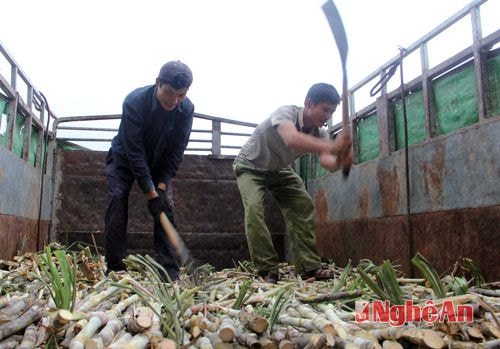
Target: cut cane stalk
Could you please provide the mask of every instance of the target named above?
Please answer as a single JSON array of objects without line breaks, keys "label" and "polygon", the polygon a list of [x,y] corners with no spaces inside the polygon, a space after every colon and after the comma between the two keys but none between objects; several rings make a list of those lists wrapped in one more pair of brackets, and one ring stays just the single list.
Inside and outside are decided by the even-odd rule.
[{"label": "cut cane stalk", "polygon": [[91,349],[100,349],[107,346],[111,343],[113,339],[125,325],[124,321],[120,319],[114,319],[107,322],[104,328],[102,328],[100,332],[93,338],[89,339],[86,345],[86,348]]},{"label": "cut cane stalk", "polygon": [[72,325],[66,332],[64,340],[61,342],[61,346],[65,347],[69,347],[70,344],[73,338],[87,325],[88,321],[87,319],[81,319]]},{"label": "cut cane stalk", "polygon": [[347,335],[349,334],[356,337],[360,337],[368,340],[374,343],[375,347],[380,347],[377,339],[374,335],[367,331],[354,324],[343,321],[337,314],[334,307],[331,305],[319,304],[317,307],[325,313],[326,318],[332,322],[338,334],[342,338],[347,339]]},{"label": "cut cane stalk", "polygon": [[444,347],[445,343],[442,337],[438,333],[434,331],[429,329],[425,329],[413,328],[409,329],[394,327],[384,329],[380,330],[374,330],[370,331],[374,336],[380,339],[405,339],[415,344],[424,345],[430,348],[440,348]]},{"label": "cut cane stalk", "polygon": [[173,340],[169,339],[164,339],[158,344],[158,348],[156,349],[175,349],[177,348],[177,344]]},{"label": "cut cane stalk", "polygon": [[70,342],[69,349],[84,349],[87,342],[103,325],[107,323],[109,317],[104,313],[100,313],[99,315],[95,315],[90,318],[87,324]]},{"label": "cut cane stalk", "polygon": [[403,346],[398,342],[394,340],[391,340],[387,339],[383,341],[382,348],[385,349],[403,349]]},{"label": "cut cane stalk", "polygon": [[123,349],[144,349],[148,347],[149,341],[149,337],[144,334],[140,333],[136,335],[135,335],[127,344],[123,346]]},{"label": "cut cane stalk", "polygon": [[330,302],[341,299],[350,298],[355,298],[360,297],[364,293],[360,290],[357,290],[353,291],[346,291],[316,295],[308,296],[304,298],[301,298],[300,301],[304,303],[311,303]]},{"label": "cut cane stalk", "polygon": [[35,347],[40,347],[43,342],[44,344],[49,335],[48,331],[47,330],[49,327],[52,321],[50,317],[46,316],[45,316],[40,320],[38,329],[37,340],[35,344]]},{"label": "cut cane stalk", "polygon": [[259,341],[261,345],[262,349],[278,349],[278,347],[274,341],[267,337],[261,337],[259,340]]},{"label": "cut cane stalk", "polygon": [[313,310],[313,309],[306,305],[296,305],[295,309],[304,317],[311,319],[314,327],[320,331],[324,333],[328,333],[334,335],[338,334],[334,326],[331,321],[328,320],[324,317]]},{"label": "cut cane stalk", "polygon": [[243,345],[249,348],[254,349],[259,349],[261,348],[261,344],[256,333],[245,332],[243,333],[239,333],[237,337],[239,342]]},{"label": "cut cane stalk", "polygon": [[39,320],[42,316],[41,306],[36,305],[22,314],[17,318],[13,319],[10,321],[1,325],[0,326],[0,341],[14,334],[20,330],[25,328],[35,322]]},{"label": "cut cane stalk", "polygon": [[36,345],[38,332],[38,328],[37,326],[32,324],[27,327],[24,333],[24,336],[22,341],[19,346],[19,349],[34,349]]},{"label": "cut cane stalk", "polygon": [[228,316],[223,316],[221,320],[221,323],[218,330],[218,334],[222,341],[227,342],[231,342],[237,334],[236,329],[234,326],[234,323],[232,319]]},{"label": "cut cane stalk", "polygon": [[134,315],[133,319],[127,323],[127,329],[133,333],[142,333],[149,329],[152,325],[152,317],[153,313],[151,309],[147,307],[139,307]]},{"label": "cut cane stalk", "polygon": [[238,315],[239,320],[244,327],[258,334],[264,333],[268,329],[269,325],[267,319],[256,313],[247,311],[240,311]]},{"label": "cut cane stalk", "polygon": [[120,349],[124,348],[124,346],[132,340],[132,336],[133,335],[128,332],[124,331],[118,334],[116,340],[112,342],[109,346],[105,347],[107,349]]},{"label": "cut cane stalk", "polygon": [[204,336],[200,336],[196,342],[197,347],[200,349],[213,349],[210,339]]},{"label": "cut cane stalk", "polygon": [[17,348],[19,344],[22,339],[22,336],[17,336],[13,335],[15,336],[11,336],[1,341],[0,342],[0,349],[13,349]]},{"label": "cut cane stalk", "polygon": [[[115,293],[122,289],[117,286],[111,286],[106,289],[96,294],[89,297],[80,305],[76,308],[77,311],[84,313],[95,307],[95,306],[114,294]],[[126,285],[128,281],[127,279],[123,279],[118,282],[122,285]]]},{"label": "cut cane stalk", "polygon": [[7,306],[0,310],[0,321],[7,321],[13,318],[18,316],[28,308],[31,306],[34,300],[32,296],[26,295],[22,297],[17,299]]}]

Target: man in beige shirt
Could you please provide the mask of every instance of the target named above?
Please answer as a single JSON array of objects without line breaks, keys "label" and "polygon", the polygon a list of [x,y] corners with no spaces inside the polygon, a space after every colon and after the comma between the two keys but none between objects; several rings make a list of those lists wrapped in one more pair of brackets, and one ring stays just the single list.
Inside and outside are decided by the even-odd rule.
[{"label": "man in beige shirt", "polygon": [[325,83],[317,83],[310,88],[305,98],[304,107],[292,106],[284,106],[279,108],[257,127],[252,135],[242,148],[233,165],[245,212],[245,231],[251,257],[259,275],[269,282],[276,282],[278,278],[278,256],[274,248],[269,231],[264,221],[263,201],[265,192],[269,192],[277,202],[284,216],[296,273],[305,278],[327,279],[334,276],[329,270],[320,268],[321,259],[317,249],[314,230],[315,218],[315,211],[312,199],[305,189],[304,183],[291,167],[294,160],[309,151],[319,154],[320,165],[334,171],[338,166],[338,155],[344,155],[343,164],[351,160],[351,140],[348,134],[339,135],[335,141],[330,140],[325,130],[321,129],[330,118],[340,102],[340,96],[333,86]]}]

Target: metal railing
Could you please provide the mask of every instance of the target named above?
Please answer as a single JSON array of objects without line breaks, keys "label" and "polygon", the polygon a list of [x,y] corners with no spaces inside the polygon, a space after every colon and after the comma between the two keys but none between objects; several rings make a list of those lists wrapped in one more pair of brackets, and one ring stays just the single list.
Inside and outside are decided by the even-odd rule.
[{"label": "metal railing", "polygon": [[[229,155],[226,150],[235,150],[240,149],[243,143],[251,134],[253,130],[257,125],[253,123],[245,122],[195,113],[194,116],[194,125],[196,126],[197,121],[203,120],[211,122],[209,127],[202,128],[198,126],[193,128],[191,134],[186,152],[189,153],[199,153],[217,156]],[[110,143],[113,137],[82,137],[62,136],[56,135],[62,131],[92,132],[94,135],[106,132],[116,134],[119,128],[98,127],[92,126],[61,126],[62,123],[79,123],[88,121],[93,122],[107,120],[119,120],[122,115],[116,114],[114,115],[74,116],[58,118],[53,125],[53,132],[58,140],[74,143],[87,144],[98,142]],[[226,137],[231,137],[231,141],[225,141]]]},{"label": "metal railing", "polygon": [[[10,78],[9,80],[0,74],[0,97],[7,101],[6,115],[7,114],[4,138],[4,146],[7,150],[12,151],[14,147],[16,139],[14,134],[16,127],[16,121],[18,117],[22,117],[23,131],[22,149],[21,158],[28,161],[30,157],[30,147],[34,133],[37,133],[37,142],[34,166],[39,168],[43,167],[44,151],[49,134],[49,128],[51,123],[58,118],[50,110],[47,101],[42,93],[37,90],[27,76],[1,42],[0,43],[0,54],[5,60],[10,67]],[[1,124],[4,118],[0,118],[0,129],[4,129]],[[26,91],[21,91],[21,85],[24,85]]]},{"label": "metal railing", "polygon": [[[403,89],[405,94],[420,88],[423,93],[426,124],[426,142],[438,135],[436,128],[436,112],[433,102],[433,81],[453,69],[472,60],[474,69],[479,122],[485,122],[488,116],[486,90],[487,92],[486,61],[489,50],[500,41],[500,29],[483,38],[481,26],[480,7],[488,0],[475,0],[466,6],[437,27],[410,46],[401,50],[401,54],[393,58],[374,71],[358,83],[349,89],[349,117],[353,142],[354,153],[357,157],[359,142],[357,131],[357,122],[372,115],[376,112],[377,116],[382,122],[379,126],[379,155],[384,156],[395,150],[394,141],[391,137],[391,128],[394,122],[389,106],[391,102],[399,97],[400,89],[389,92],[384,84],[380,89],[376,101],[359,110],[356,106],[355,99],[355,94],[368,85],[384,79],[392,68],[397,66],[413,52],[420,51],[420,76],[407,83],[404,83]],[[430,68],[429,61],[428,43],[440,34],[467,16],[471,18],[472,45],[464,49],[436,66]],[[338,123],[330,128],[330,133],[335,134],[342,128],[342,124]]]}]

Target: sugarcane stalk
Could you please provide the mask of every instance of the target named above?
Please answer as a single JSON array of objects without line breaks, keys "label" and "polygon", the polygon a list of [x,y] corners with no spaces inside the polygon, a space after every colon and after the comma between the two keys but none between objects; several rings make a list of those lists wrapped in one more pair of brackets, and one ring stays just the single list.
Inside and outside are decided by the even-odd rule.
[{"label": "sugarcane stalk", "polygon": [[344,291],[333,293],[328,293],[316,295],[311,295],[300,299],[301,302],[306,303],[311,303],[330,302],[341,299],[357,298],[363,295],[363,291],[359,290],[353,291]]},{"label": "sugarcane stalk", "polygon": [[335,348],[344,349],[360,349],[359,346],[342,338],[338,337],[335,337]]},{"label": "sugarcane stalk", "polygon": [[324,333],[305,333],[301,336],[295,336],[291,337],[292,341],[297,348],[318,349],[323,347],[326,343],[326,337]]},{"label": "sugarcane stalk", "polygon": [[268,328],[269,324],[266,318],[256,313],[243,310],[238,313],[238,319],[243,326],[248,329],[258,334],[264,333]]},{"label": "sugarcane stalk", "polygon": [[177,348],[177,344],[173,340],[164,338],[158,345],[159,346],[155,349],[175,349]]},{"label": "sugarcane stalk", "polygon": [[218,329],[221,323],[217,324],[216,323],[211,321],[205,317],[202,317],[200,320],[199,326],[201,330],[206,330],[210,332],[216,332]]},{"label": "sugarcane stalk", "polygon": [[379,349],[383,348],[381,346],[378,342],[374,342],[371,340],[361,337],[354,336],[350,334],[348,334],[346,339],[347,341],[352,343],[359,347],[361,349]]},{"label": "sugarcane stalk", "polygon": [[124,321],[121,319],[111,319],[106,324],[100,331],[97,335],[87,341],[86,348],[91,349],[97,349],[102,348],[107,346],[111,343],[113,339],[118,333],[125,325]]},{"label": "sugarcane stalk", "polygon": [[447,348],[450,349],[478,349],[479,347],[479,345],[478,344],[473,342],[453,341],[449,341],[447,345]]},{"label": "sugarcane stalk", "polygon": [[237,333],[233,320],[228,316],[226,315],[221,318],[221,323],[218,330],[218,334],[222,341],[227,342],[231,342],[236,335]]},{"label": "sugarcane stalk", "polygon": [[329,321],[324,317],[319,314],[307,305],[299,304],[295,308],[301,315],[303,317],[311,319],[314,327],[318,330],[324,333],[329,333],[336,336],[337,332],[334,326],[331,321]]},{"label": "sugarcane stalk", "polygon": [[372,342],[375,348],[379,348],[380,346],[377,339],[374,335],[367,331],[354,324],[343,321],[337,314],[334,307],[330,303],[329,305],[323,304],[318,304],[318,308],[325,313],[326,318],[332,322],[340,338],[348,339],[348,335],[351,335],[355,337],[360,337]]},{"label": "sugarcane stalk", "polygon": [[204,336],[201,336],[197,339],[196,344],[199,349],[213,349],[210,339]]},{"label": "sugarcane stalk", "polygon": [[36,325],[32,324],[27,327],[24,333],[24,336],[22,341],[19,347],[19,349],[34,349],[36,344],[38,332],[38,328]]},{"label": "sugarcane stalk", "polygon": [[487,341],[479,344],[479,348],[484,349],[492,349],[499,348],[500,346],[500,339],[496,339],[496,340]]},{"label": "sugarcane stalk", "polygon": [[256,333],[244,332],[238,334],[237,338],[240,343],[245,346],[252,349],[259,349],[261,348],[261,344]]},{"label": "sugarcane stalk", "polygon": [[280,342],[279,340],[278,349],[294,349],[295,347],[295,345],[291,340],[287,339],[282,339]]},{"label": "sugarcane stalk", "polygon": [[[205,337],[209,339],[211,343],[212,347],[216,348],[219,343],[224,343],[218,334],[214,332],[206,331],[206,329],[203,333]],[[232,342],[230,345],[232,349]]]},{"label": "sugarcane stalk", "polygon": [[387,339],[383,341],[382,346],[383,349],[403,349],[403,346],[398,342],[394,340]]},{"label": "sugarcane stalk", "polygon": [[[122,289],[118,286],[110,286],[104,290],[94,295],[87,297],[76,309],[77,311],[85,313],[86,312],[93,308],[104,300],[120,290]],[[119,281],[119,284],[124,285],[128,283],[128,279],[123,279]]]},{"label": "sugarcane stalk", "polygon": [[0,341],[7,337],[13,334],[39,320],[42,316],[41,306],[36,305],[22,314],[17,318],[13,319],[10,321],[1,325],[0,326]]},{"label": "sugarcane stalk", "polygon": [[73,338],[87,325],[88,321],[87,319],[80,319],[71,326],[70,326],[68,330],[66,331],[64,340],[61,342],[61,346],[65,347],[69,347],[70,344]]},{"label": "sugarcane stalk", "polygon": [[479,325],[481,332],[485,335],[489,337],[500,338],[500,328],[496,326],[492,323],[488,322],[484,321],[486,322],[481,322]]},{"label": "sugarcane stalk", "polygon": [[17,336],[13,335],[1,341],[0,342],[0,349],[16,349],[22,339],[22,336]]},{"label": "sugarcane stalk", "polygon": [[282,314],[278,316],[278,323],[282,324],[296,327],[300,327],[309,330],[313,330],[317,329],[315,325],[313,323],[311,319],[306,319],[297,317],[293,317],[287,314]]},{"label": "sugarcane stalk", "polygon": [[268,337],[261,337],[259,340],[259,341],[261,345],[262,349],[278,349],[278,347],[276,343]]},{"label": "sugarcane stalk", "polygon": [[474,326],[466,327],[467,335],[476,339],[484,339],[484,336],[480,328]]},{"label": "sugarcane stalk", "polygon": [[284,289],[288,289],[291,285],[284,285],[282,286],[274,287],[266,291],[261,293],[255,294],[249,297],[245,302],[246,305],[250,304],[263,303],[268,303],[273,296],[274,296]]},{"label": "sugarcane stalk", "polygon": [[71,321],[74,320],[73,313],[72,314],[69,310],[63,309],[59,309],[56,314],[52,322],[53,325],[56,330],[63,328],[66,325]]},{"label": "sugarcane stalk", "polygon": [[40,326],[39,324],[38,331],[37,340],[35,344],[35,347],[40,347],[42,343],[44,343],[47,339],[49,335],[48,331],[46,330],[48,329],[50,325],[52,320],[49,316],[43,316],[40,321]]},{"label": "sugarcane stalk", "polygon": [[161,321],[159,315],[157,315],[161,313],[161,304],[159,303],[155,303],[151,306],[153,306],[153,310],[151,320],[152,321],[151,326],[147,332],[148,337],[149,336],[152,348],[155,348],[159,346],[161,341],[163,337],[163,334],[161,330]]},{"label": "sugarcane stalk", "polygon": [[120,349],[124,348],[124,346],[132,340],[132,334],[123,330],[121,333],[117,334],[117,337],[115,341],[114,341],[109,345],[104,348],[108,349]]},{"label": "sugarcane stalk", "polygon": [[25,310],[32,305],[33,301],[34,301],[33,297],[27,295],[24,297],[22,297],[14,302],[10,303],[7,307],[5,307],[1,310],[0,311],[0,320],[8,320],[18,316]]},{"label": "sugarcane stalk", "polygon": [[149,337],[142,333],[139,333],[134,336],[124,347],[123,345],[123,349],[146,349],[149,343]]},{"label": "sugarcane stalk", "polygon": [[133,319],[127,323],[127,329],[133,333],[142,333],[149,329],[152,325],[152,319],[153,311],[148,307],[139,307],[134,315]]},{"label": "sugarcane stalk", "polygon": [[415,344],[425,345],[431,348],[442,348],[445,344],[443,338],[435,331],[429,329],[411,328],[410,329],[394,327],[384,328],[386,329],[376,330],[369,331],[376,337],[380,339],[405,339]]},{"label": "sugarcane stalk", "polygon": [[95,315],[90,318],[86,326],[82,328],[82,329],[72,340],[69,345],[69,349],[84,349],[87,342],[97,331],[100,328],[105,324],[106,324],[108,320],[108,316],[104,313],[100,313]]}]

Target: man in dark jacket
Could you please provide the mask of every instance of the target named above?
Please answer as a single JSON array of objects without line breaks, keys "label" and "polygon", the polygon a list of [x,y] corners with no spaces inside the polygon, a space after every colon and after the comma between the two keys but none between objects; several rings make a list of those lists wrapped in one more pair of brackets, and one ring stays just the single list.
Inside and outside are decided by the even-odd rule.
[{"label": "man in dark jacket", "polygon": [[110,199],[105,219],[105,252],[108,269],[117,271],[125,269],[122,259],[126,256],[127,242],[128,196],[135,179],[146,197],[148,209],[154,218],[154,239],[155,259],[166,269],[173,281],[179,278],[179,266],[175,258],[175,252],[165,236],[158,219],[160,212],[165,212],[174,225],[172,191],[171,181],[176,173],[189,139],[193,121],[194,107],[186,94],[192,82],[192,73],[189,67],[180,61],[171,61],[162,66],[155,84],[139,88],[131,92],[124,100],[122,118],[117,136],[113,140],[107,159],[106,169]]}]

